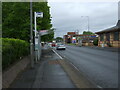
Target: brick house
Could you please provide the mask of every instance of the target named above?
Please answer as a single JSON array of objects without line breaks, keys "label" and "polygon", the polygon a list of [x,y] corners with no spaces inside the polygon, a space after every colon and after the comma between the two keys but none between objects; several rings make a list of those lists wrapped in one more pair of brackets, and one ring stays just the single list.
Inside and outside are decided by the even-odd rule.
[{"label": "brick house", "polygon": [[120,20],[119,20],[116,26],[115,26],[111,28],[109,28],[105,30],[98,32],[95,33],[99,35],[98,40],[98,46],[103,47],[120,47]]},{"label": "brick house", "polygon": [[82,45],[85,46],[93,46],[93,42],[96,37],[96,35],[85,35],[81,34],[77,37],[80,37],[82,40]]}]

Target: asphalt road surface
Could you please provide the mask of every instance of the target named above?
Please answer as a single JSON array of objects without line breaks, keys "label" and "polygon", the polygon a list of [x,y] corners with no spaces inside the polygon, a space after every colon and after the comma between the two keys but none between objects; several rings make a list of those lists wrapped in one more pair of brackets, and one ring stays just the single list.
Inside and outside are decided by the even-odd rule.
[{"label": "asphalt road surface", "polygon": [[68,60],[72,63],[82,72],[83,72],[84,75],[97,85],[103,88],[117,88],[118,86],[118,52],[105,51],[101,50],[95,49],[84,47],[68,46],[66,46],[66,50],[55,50],[63,57],[67,59],[65,60]]}]

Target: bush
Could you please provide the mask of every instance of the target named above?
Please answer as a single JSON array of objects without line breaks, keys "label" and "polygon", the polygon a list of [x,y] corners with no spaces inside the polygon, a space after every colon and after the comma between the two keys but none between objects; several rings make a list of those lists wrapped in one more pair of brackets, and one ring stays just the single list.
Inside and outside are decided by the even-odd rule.
[{"label": "bush", "polygon": [[96,46],[98,46],[98,38],[96,38],[95,40],[94,38],[93,44]]},{"label": "bush", "polygon": [[19,57],[23,57],[29,54],[29,43],[25,41],[18,39],[6,38],[2,38],[2,68],[3,70],[9,66],[10,65],[14,63],[18,60],[21,58]]}]

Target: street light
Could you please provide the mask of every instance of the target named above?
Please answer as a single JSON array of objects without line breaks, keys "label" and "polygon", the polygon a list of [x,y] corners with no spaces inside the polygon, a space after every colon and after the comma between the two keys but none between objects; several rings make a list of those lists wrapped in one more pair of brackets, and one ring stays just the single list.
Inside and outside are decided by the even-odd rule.
[{"label": "street light", "polygon": [[89,30],[89,16],[80,16],[83,17],[87,17],[88,21],[88,32]]},{"label": "street light", "polygon": [[31,64],[31,68],[35,67],[34,66],[34,62],[33,53],[33,33],[32,20],[32,0],[30,2],[30,26],[31,24],[30,29],[30,54],[31,58],[30,56]]},{"label": "street light", "polygon": [[[89,31],[89,16],[80,16],[83,17],[87,17],[88,21],[88,33]],[[88,44],[89,42],[89,34],[88,36]]]}]

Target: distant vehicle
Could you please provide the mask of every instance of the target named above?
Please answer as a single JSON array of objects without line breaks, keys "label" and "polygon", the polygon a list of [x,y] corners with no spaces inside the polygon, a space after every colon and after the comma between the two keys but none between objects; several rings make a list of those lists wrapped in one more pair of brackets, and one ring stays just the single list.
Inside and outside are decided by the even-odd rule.
[{"label": "distant vehicle", "polygon": [[50,42],[47,44],[51,47],[52,47],[52,43]]},{"label": "distant vehicle", "polygon": [[66,48],[64,44],[60,43],[58,45],[57,43],[56,49],[59,50],[65,50]]},{"label": "distant vehicle", "polygon": [[56,43],[52,43],[52,47],[56,47]]}]

